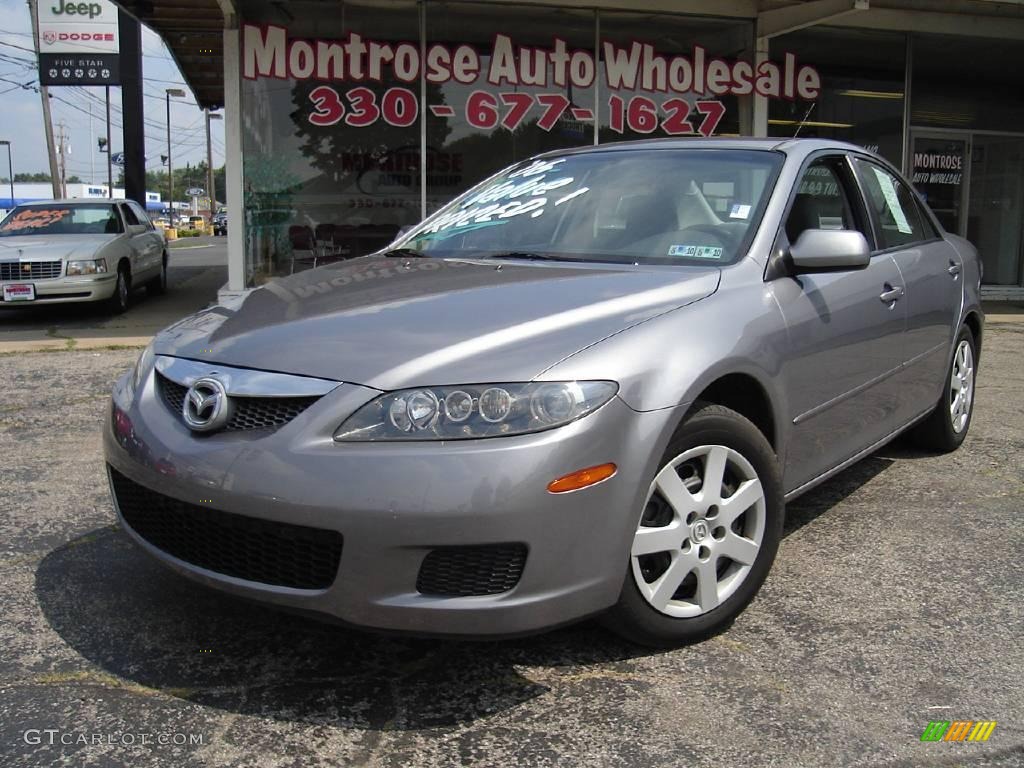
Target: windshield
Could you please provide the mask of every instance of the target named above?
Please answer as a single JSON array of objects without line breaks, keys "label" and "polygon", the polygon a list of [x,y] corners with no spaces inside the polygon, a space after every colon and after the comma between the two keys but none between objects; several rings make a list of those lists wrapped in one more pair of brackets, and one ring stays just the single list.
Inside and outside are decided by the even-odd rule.
[{"label": "windshield", "polygon": [[773,151],[716,149],[655,149],[606,151],[533,160],[516,165],[455,200],[392,246],[426,256],[485,258],[536,258],[621,263],[674,264],[726,264],[738,260],[749,246],[783,156]]},{"label": "windshield", "polygon": [[53,205],[17,206],[0,224],[0,237],[33,235],[96,234],[118,234],[123,231],[120,220],[111,204],[86,204],[82,205],[60,204]]}]

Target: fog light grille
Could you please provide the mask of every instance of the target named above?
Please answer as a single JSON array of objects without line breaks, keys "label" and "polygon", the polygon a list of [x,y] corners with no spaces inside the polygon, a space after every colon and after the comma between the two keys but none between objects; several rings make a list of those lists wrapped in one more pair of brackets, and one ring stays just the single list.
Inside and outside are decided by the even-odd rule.
[{"label": "fog light grille", "polygon": [[497,594],[511,590],[519,581],[526,561],[527,549],[524,544],[500,544],[462,547],[448,547],[436,549],[429,552],[422,563],[417,581],[417,589],[421,594],[445,596],[475,596]]}]

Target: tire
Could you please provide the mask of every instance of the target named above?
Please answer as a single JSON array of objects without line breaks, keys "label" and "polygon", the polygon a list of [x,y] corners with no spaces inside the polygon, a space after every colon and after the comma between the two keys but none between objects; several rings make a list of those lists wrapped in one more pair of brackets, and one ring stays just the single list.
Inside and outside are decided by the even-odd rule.
[{"label": "tire", "polygon": [[[670,647],[702,640],[726,628],[757,594],[771,567],[781,538],[784,516],[784,504],[778,460],[766,438],[750,421],[727,407],[698,403],[673,436],[661,460],[627,555],[630,561],[619,601],[602,619],[605,626],[629,640],[645,646]],[[703,486],[709,468],[714,478],[717,466],[723,467],[717,489],[709,499]],[[728,500],[739,494],[742,507],[728,509]]]},{"label": "tire", "polygon": [[118,268],[117,280],[114,292],[107,300],[107,309],[112,314],[122,314],[128,309],[131,290],[131,277],[129,268],[122,263]]},{"label": "tire", "polygon": [[147,285],[147,292],[151,295],[161,295],[166,292],[167,284],[167,271],[168,255],[164,252],[162,259],[161,270],[159,276],[150,281]]},{"label": "tire", "polygon": [[[946,374],[941,397],[931,414],[911,431],[909,436],[915,445],[924,450],[944,453],[956,450],[966,438],[973,416],[977,352],[975,339],[969,327],[963,326],[958,333],[951,362]],[[961,392],[961,401],[956,399]]]}]

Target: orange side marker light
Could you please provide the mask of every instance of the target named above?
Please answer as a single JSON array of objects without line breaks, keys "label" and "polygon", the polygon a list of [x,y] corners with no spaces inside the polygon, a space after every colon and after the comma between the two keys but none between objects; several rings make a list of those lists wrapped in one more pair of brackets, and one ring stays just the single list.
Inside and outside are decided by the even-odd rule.
[{"label": "orange side marker light", "polygon": [[601,482],[613,476],[618,469],[613,462],[600,465],[578,470],[555,480],[548,484],[547,490],[552,493],[563,493],[578,490]]}]

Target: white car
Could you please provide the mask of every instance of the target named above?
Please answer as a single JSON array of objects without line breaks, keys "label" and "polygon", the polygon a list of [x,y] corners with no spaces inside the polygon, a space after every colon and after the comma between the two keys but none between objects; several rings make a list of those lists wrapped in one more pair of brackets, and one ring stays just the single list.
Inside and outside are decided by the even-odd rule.
[{"label": "white car", "polygon": [[0,308],[22,307],[27,305],[81,302],[105,302],[113,313],[125,312],[133,288],[144,284],[150,292],[159,293],[165,290],[168,256],[164,235],[153,226],[142,207],[133,201],[111,201],[57,200],[18,205],[0,223]]}]

